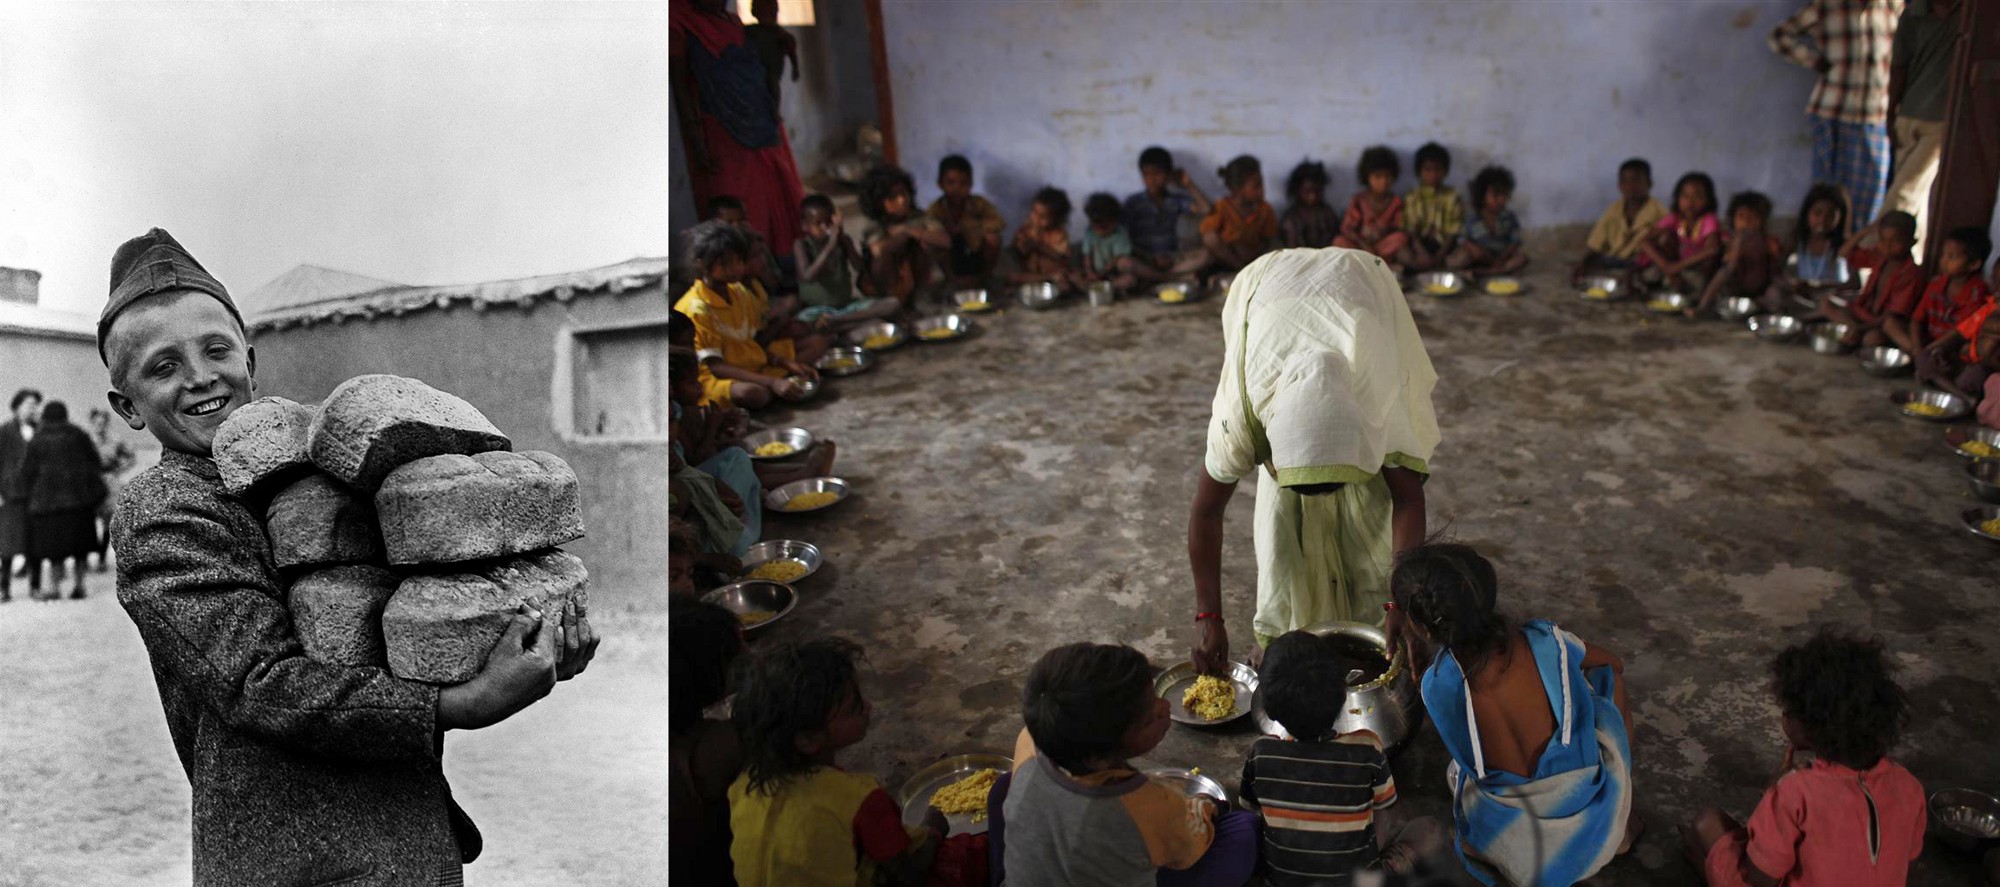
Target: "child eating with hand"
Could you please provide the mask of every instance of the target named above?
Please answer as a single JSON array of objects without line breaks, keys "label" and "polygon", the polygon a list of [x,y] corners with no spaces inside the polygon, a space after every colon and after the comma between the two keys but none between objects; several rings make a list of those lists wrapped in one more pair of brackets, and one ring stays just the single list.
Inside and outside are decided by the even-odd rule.
[{"label": "child eating with hand", "polygon": [[1325,191],[1330,179],[1323,163],[1303,161],[1288,176],[1286,191],[1290,203],[1280,222],[1281,244],[1287,248],[1324,248],[1331,245],[1338,232],[1339,216],[1325,203]]},{"label": "child eating with hand", "polygon": [[1212,268],[1227,271],[1239,270],[1269,250],[1278,234],[1277,215],[1265,198],[1260,160],[1250,155],[1240,155],[1217,171],[1229,193],[1224,199],[1218,202],[1201,224],[1201,234]]},{"label": "child eating with hand", "polygon": [[1907,212],[1891,211],[1857,234],[1840,251],[1851,267],[1873,269],[1861,290],[1845,307],[1835,303],[1832,292],[1819,298],[1819,313],[1833,321],[1851,326],[1844,343],[1872,347],[1894,345],[1916,356],[1915,343],[1906,326],[1899,326],[1903,339],[1892,338],[1886,323],[1892,318],[1909,318],[1914,314],[1924,288],[1923,274],[1909,251],[1915,237],[1915,219]]},{"label": "child eating with hand", "polygon": [[798,293],[803,306],[796,316],[800,322],[820,328],[843,330],[876,320],[893,317],[902,311],[902,302],[894,297],[870,298],[856,296],[855,275],[866,267],[858,250],[842,229],[843,216],[826,195],[813,194],[801,202],[801,236],[793,248],[799,278]]},{"label": "child eating with hand", "polygon": [[696,226],[688,232],[688,256],[702,275],[673,307],[694,321],[704,394],[702,404],[755,409],[771,404],[775,398],[798,399],[804,391],[791,377],[819,378],[811,364],[824,354],[829,344],[824,336],[791,337],[798,325],[773,312],[762,284],[749,276],[749,240],[733,226],[713,221]]},{"label": "child eating with hand", "polygon": [[1774,284],[1780,247],[1775,236],[1769,234],[1765,228],[1771,209],[1771,201],[1759,192],[1747,191],[1733,196],[1728,208],[1732,233],[1728,238],[1721,267],[1704,288],[1697,304],[1686,309],[1685,315],[1692,318],[1707,311],[1717,298],[1725,295],[1757,299],[1767,310],[1778,310],[1781,296]]},{"label": "child eating with hand", "polygon": [[[1408,235],[1408,244],[1398,255],[1398,261],[1414,272],[1441,269],[1453,253],[1465,224],[1465,207],[1457,192],[1443,183],[1449,172],[1451,161],[1449,152],[1441,145],[1431,142],[1419,147],[1413,160],[1420,183],[1404,197],[1403,229]],[[1473,201],[1475,210],[1479,209],[1480,199],[1475,194]]]},{"label": "child eating with hand", "polygon": [[1400,171],[1400,164],[1393,151],[1385,146],[1374,146],[1363,150],[1356,173],[1364,189],[1352,196],[1342,222],[1340,235],[1334,240],[1334,246],[1371,252],[1389,262],[1392,269],[1399,273],[1403,270],[1395,258],[1408,245],[1408,235],[1402,230],[1403,200],[1391,191]]},{"label": "child eating with hand", "polygon": [[1712,179],[1703,172],[1689,172],[1678,180],[1674,189],[1674,211],[1661,218],[1641,247],[1641,281],[1649,284],[1692,293],[1704,292],[1722,251],[1720,224],[1715,214],[1717,200]]},{"label": "child eating with hand", "polygon": [[[1809,642],[1784,649],[1773,662],[1773,688],[1781,709],[1783,734],[1789,742],[1775,784],[1764,793],[1746,827],[1716,808],[1705,808],[1682,831],[1685,854],[1711,887],[1770,887],[1781,884],[1838,884],[1850,887],[1898,887],[1906,883],[1912,862],[1922,852],[1928,813],[1923,786],[1907,769],[1887,756],[1900,734],[1909,708],[1881,643],[1823,630]],[[1796,764],[1800,751],[1813,755],[1810,763]]]},{"label": "child eating with hand", "polygon": [[1490,166],[1480,170],[1469,186],[1478,212],[1464,225],[1464,239],[1446,264],[1455,270],[1466,270],[1478,275],[1516,273],[1526,265],[1527,259],[1521,248],[1521,231],[1518,219],[1508,207],[1515,185],[1513,174],[1504,167]]},{"label": "child eating with hand", "polygon": [[1008,280],[1017,284],[1046,282],[1055,284],[1059,292],[1079,288],[1067,226],[1072,209],[1071,201],[1065,192],[1050,185],[1038,190],[1032,199],[1029,217],[1017,230],[1011,245],[1019,266]]},{"label": "child eating with hand", "polygon": [[1990,237],[1983,228],[1969,226],[1955,229],[1946,234],[1939,251],[1937,276],[1929,282],[1913,317],[1892,317],[1885,321],[1885,332],[1895,341],[1909,340],[1920,350],[1955,330],[1967,317],[1993,301],[1993,294],[1984,280],[1983,267],[1992,249]]},{"label": "child eating with hand", "polygon": [[1599,271],[1623,273],[1635,268],[1640,255],[1641,246],[1667,212],[1666,208],[1649,194],[1653,183],[1650,163],[1642,158],[1629,158],[1619,166],[1617,178],[1619,196],[1600,217],[1588,236],[1586,254],[1572,269],[1572,278]]},{"label": "child eating with hand", "polygon": [[967,287],[976,286],[993,272],[1000,253],[1000,238],[1006,223],[992,203],[982,196],[971,193],[973,182],[973,169],[967,157],[953,154],[940,161],[937,182],[942,195],[928,207],[927,214],[939,222],[951,240],[946,255],[946,268],[953,286]]}]

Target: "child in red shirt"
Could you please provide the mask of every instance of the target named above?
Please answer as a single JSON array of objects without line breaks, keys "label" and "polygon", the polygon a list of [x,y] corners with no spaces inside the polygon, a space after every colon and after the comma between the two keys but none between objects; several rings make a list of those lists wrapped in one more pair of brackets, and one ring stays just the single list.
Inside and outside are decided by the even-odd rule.
[{"label": "child in red shirt", "polygon": [[1891,318],[1885,325],[1885,331],[1894,339],[1912,340],[1918,354],[1928,345],[1955,330],[1966,318],[1993,301],[1993,295],[1980,273],[1992,247],[1991,240],[1985,230],[1977,227],[1965,227],[1951,231],[1942,242],[1938,262],[1938,276],[1929,283],[1914,317],[1909,319]]},{"label": "child in red shirt", "polygon": [[[1710,886],[1839,885],[1846,887],[1903,887],[1912,861],[1922,852],[1927,816],[1924,788],[1914,776],[1886,755],[1897,739],[1908,706],[1880,642],[1824,631],[1808,642],[1783,650],[1773,663],[1774,687],[1783,712],[1783,729],[1789,742],[1777,783],[1763,795],[1746,828],[1715,808],[1706,808],[1683,830],[1684,850]],[[1814,756],[1810,764],[1794,768],[1794,754],[1802,750]]]},{"label": "child in red shirt", "polygon": [[[1871,347],[1893,344],[1915,355],[1915,341],[1893,338],[1886,325],[1891,318],[1901,318],[1904,324],[1915,313],[1924,289],[1923,273],[1909,252],[1917,231],[1914,217],[1905,212],[1891,211],[1857,234],[1842,248],[1841,255],[1853,268],[1874,268],[1866,284],[1845,308],[1834,303],[1831,293],[1819,299],[1819,312],[1831,320],[1851,326],[1844,344]],[[1876,246],[1872,249],[1861,245],[1872,237]]]}]

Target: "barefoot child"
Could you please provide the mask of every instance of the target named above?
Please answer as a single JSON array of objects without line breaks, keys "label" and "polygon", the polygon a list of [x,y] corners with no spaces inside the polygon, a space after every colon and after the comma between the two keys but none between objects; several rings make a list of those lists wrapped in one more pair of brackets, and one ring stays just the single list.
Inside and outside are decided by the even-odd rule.
[{"label": "barefoot child", "polygon": [[1814,298],[1822,291],[1849,284],[1851,274],[1841,250],[1850,233],[1848,202],[1845,191],[1836,185],[1820,184],[1809,189],[1799,211],[1792,258],[1782,280],[1783,288],[1795,297]]},{"label": "barefoot child", "polygon": [[1666,208],[1649,194],[1653,183],[1650,163],[1642,158],[1630,158],[1620,165],[1617,178],[1620,197],[1601,215],[1588,236],[1586,254],[1572,269],[1572,278],[1588,273],[1604,271],[1623,273],[1633,269],[1641,257],[1640,250],[1643,243],[1667,212]]},{"label": "barefoot child", "polygon": [[1270,250],[1278,234],[1277,215],[1265,198],[1261,163],[1254,156],[1240,155],[1217,171],[1229,192],[1200,223],[1203,244],[1209,255],[1211,268],[1223,271],[1236,271]]},{"label": "barefoot child", "polygon": [[800,309],[796,319],[816,328],[840,331],[873,321],[895,316],[903,310],[901,301],[893,297],[869,298],[856,296],[855,275],[866,267],[860,253],[842,229],[843,216],[825,195],[814,194],[805,198],[801,205],[802,235],[794,246],[794,260],[798,269]]},{"label": "barefoot child", "polygon": [[863,292],[873,297],[898,299],[907,308],[914,307],[916,293],[937,283],[939,258],[951,244],[950,236],[935,218],[914,211],[914,181],[909,173],[896,166],[880,166],[866,173],[859,185],[861,205],[866,222],[861,231],[860,243],[867,261],[868,272],[862,279]]},{"label": "barefoot child", "polygon": [[[1682,831],[1685,854],[1711,887],[1836,884],[1846,887],[1899,887],[1906,883],[1912,861],[1922,852],[1927,819],[1924,789],[1914,775],[1887,756],[1900,734],[1908,706],[1880,643],[1824,631],[1808,642],[1785,649],[1773,663],[1773,687],[1781,708],[1783,733],[1789,743],[1776,782],[1763,796],[1745,827],[1716,808],[1706,808]],[[1811,763],[1795,762],[1799,752],[1811,753]]]},{"label": "barefoot child", "polygon": [[1691,318],[1706,312],[1719,297],[1749,297],[1757,300],[1766,310],[1777,310],[1782,297],[1775,285],[1780,249],[1777,239],[1766,231],[1771,205],[1770,200],[1759,192],[1749,191],[1734,195],[1728,209],[1732,233],[1728,239],[1721,267],[1704,288],[1697,304],[1684,312]]},{"label": "barefoot child", "polygon": [[1515,186],[1513,175],[1504,167],[1492,166],[1481,169],[1469,186],[1478,213],[1465,224],[1463,241],[1450,257],[1448,264],[1453,270],[1465,270],[1479,275],[1516,273],[1526,265],[1527,259],[1521,248],[1520,223],[1508,206]]},{"label": "barefoot child", "polygon": [[1086,282],[1110,281],[1114,289],[1121,292],[1129,290],[1142,280],[1160,280],[1161,273],[1134,257],[1132,241],[1122,222],[1123,206],[1112,193],[1098,192],[1087,197],[1084,209],[1088,225],[1083,241],[1083,277]]},{"label": "barefoot child", "polygon": [[1400,164],[1393,151],[1383,145],[1365,149],[1358,164],[1358,178],[1364,189],[1352,197],[1343,218],[1340,235],[1334,240],[1334,246],[1370,252],[1389,261],[1391,269],[1400,273],[1402,269],[1396,262],[1396,256],[1408,245],[1408,235],[1402,230],[1403,200],[1391,191],[1400,171]]},{"label": "barefoot child", "polygon": [[763,285],[748,277],[749,242],[736,228],[717,221],[697,225],[688,235],[689,259],[702,275],[673,308],[694,321],[704,389],[703,404],[754,409],[769,405],[775,398],[796,399],[803,390],[788,377],[819,378],[811,365],[827,348],[826,338],[812,335],[797,341],[783,334],[791,324],[790,319],[772,315]]},{"label": "barefoot child", "polygon": [[1379,737],[1366,731],[1342,734],[1333,729],[1345,705],[1348,668],[1327,639],[1301,629],[1280,636],[1267,647],[1259,674],[1259,689],[1269,714],[1292,738],[1263,737],[1253,742],[1241,776],[1239,794],[1244,808],[1257,812],[1262,820],[1261,874],[1269,887],[1344,883],[1360,870],[1381,869],[1408,876],[1419,860],[1444,849],[1443,832],[1437,820],[1421,816],[1395,832],[1377,826],[1377,814],[1397,801],[1397,789]]},{"label": "barefoot child", "polygon": [[462,883],[462,866],[480,853],[479,832],[454,802],[440,762],[446,730],[488,727],[523,709],[584,668],[595,651],[595,634],[573,608],[545,615],[522,606],[473,679],[450,687],[399,679],[384,668],[327,664],[305,656],[258,511],[224,490],[212,451],[218,426],[255,396],[255,357],[229,292],[165,231],[157,228],[120,246],[112,261],[110,296],[97,326],[97,345],[110,377],[109,403],[131,428],[150,432],[164,448],[159,463],[126,485],[112,527],[119,562],[118,598],[146,646],[171,740],[192,790],[192,878],[196,884]]},{"label": "barefoot child", "polygon": [[[1991,250],[1985,231],[1970,227],[1952,231],[1940,249],[1940,277],[1932,283],[1920,316],[1929,318],[1931,308],[1946,314],[1957,300],[1947,295],[1955,283],[1968,308],[1953,327],[1928,342],[1916,361],[1917,378],[1975,402],[1990,400],[1987,383],[2000,368],[2000,323],[1992,320],[1995,302],[1991,291],[1980,277],[1980,264]],[[1982,412],[1991,409],[1982,403]]]},{"label": "barefoot child", "polygon": [[[1413,159],[1420,183],[1404,196],[1403,228],[1408,235],[1408,245],[1398,253],[1398,261],[1414,272],[1443,268],[1454,251],[1465,224],[1465,206],[1455,190],[1443,184],[1449,172],[1451,161],[1449,152],[1439,144],[1431,142],[1419,147]],[[1474,210],[1479,209],[1479,198],[1474,196]]]},{"label": "barefoot child", "polygon": [[1331,245],[1338,232],[1339,216],[1325,203],[1325,192],[1329,179],[1325,166],[1319,162],[1305,161],[1296,166],[1288,178],[1286,192],[1290,203],[1280,222],[1281,244],[1287,248],[1324,248]]},{"label": "barefoot child", "polygon": [[1211,212],[1211,202],[1185,170],[1174,166],[1172,155],[1163,147],[1151,146],[1141,152],[1138,162],[1144,190],[1128,197],[1125,203],[1124,222],[1132,240],[1136,257],[1166,277],[1191,274],[1207,263],[1207,253],[1199,248],[1187,251],[1180,250],[1179,221],[1186,214],[1204,218]]},{"label": "barefoot child", "polygon": [[1001,235],[1005,228],[1005,221],[990,201],[971,192],[973,185],[973,169],[968,159],[960,155],[950,155],[940,161],[937,183],[942,195],[928,207],[927,214],[941,224],[950,238],[946,262],[946,270],[954,287],[976,287],[992,274],[1000,253]]},{"label": "barefoot child", "polygon": [[1642,265],[1641,280],[1651,285],[1691,293],[1702,293],[1716,267],[1722,250],[1720,225],[1715,213],[1717,202],[1712,179],[1706,173],[1690,172],[1681,177],[1674,189],[1675,210],[1661,219],[1641,247]]},{"label": "barefoot child", "polygon": [[1017,230],[1012,243],[1012,249],[1018,264],[1009,281],[1016,284],[1046,282],[1054,283],[1060,292],[1076,289],[1078,276],[1067,228],[1073,206],[1065,191],[1051,186],[1040,189],[1033,197],[1028,218]]},{"label": "barefoot child", "polygon": [[860,649],[842,640],[827,638],[762,651],[738,661],[732,718],[742,745],[745,768],[728,790],[735,880],[742,887],[850,887],[858,883],[924,884],[947,827],[941,813],[931,808],[923,826],[905,827],[898,804],[873,776],[843,771],[836,763],[838,753],[866,737],[873,709],[863,695],[855,662]]},{"label": "barefoot child", "polygon": [[1938,273],[1929,283],[1912,318],[1892,317],[1885,321],[1885,333],[1894,341],[1910,341],[1915,347],[1911,355],[1917,355],[1931,343],[1955,330],[1966,318],[1994,299],[1984,280],[1983,267],[1993,246],[1985,228],[1963,227],[1948,232],[1939,250]]},{"label": "barefoot child", "polygon": [[698,375],[699,363],[694,349],[669,346],[669,376],[671,383],[672,422],[678,426],[672,446],[680,449],[683,458],[705,472],[726,480],[740,458],[741,472],[752,472],[757,489],[732,482],[739,495],[755,496],[768,489],[801,479],[830,476],[838,448],[833,440],[819,438],[803,459],[796,461],[749,461],[742,437],[748,419],[743,410],[701,404],[702,386]]},{"label": "barefoot child", "polygon": [[1818,306],[1820,313],[1835,322],[1848,324],[1851,330],[1845,340],[1848,345],[1860,344],[1867,347],[1894,345],[1915,354],[1913,341],[1901,342],[1892,339],[1885,326],[1891,317],[1909,318],[1914,314],[1924,288],[1922,272],[1909,252],[1915,236],[1915,218],[1902,211],[1891,211],[1855,235],[1842,249],[1841,254],[1851,267],[1873,269],[1862,289],[1845,307],[1836,304],[1832,293],[1821,296]]}]

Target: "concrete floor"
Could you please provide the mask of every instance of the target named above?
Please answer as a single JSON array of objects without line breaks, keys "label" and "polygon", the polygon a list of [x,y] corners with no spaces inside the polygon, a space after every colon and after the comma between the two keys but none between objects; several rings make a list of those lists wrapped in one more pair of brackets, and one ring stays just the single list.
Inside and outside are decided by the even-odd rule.
[{"label": "concrete floor", "polygon": [[[1898,417],[1886,397],[1910,380],[1875,380],[1846,359],[1761,342],[1731,324],[1651,318],[1641,306],[1579,303],[1542,267],[1521,297],[1411,298],[1440,378],[1435,399],[1444,434],[1428,489],[1432,529],[1476,546],[1498,565],[1506,611],[1549,619],[1624,656],[1636,711],[1637,807],[1651,826],[1637,851],[1596,878],[1602,885],[1691,884],[1695,874],[1680,861],[1674,825],[1709,803],[1745,816],[1768,784],[1784,748],[1767,682],[1770,656],[1825,622],[1881,634],[1892,647],[1914,710],[1898,756],[1931,790],[1955,784],[2000,792],[1994,728],[2000,714],[1992,664],[2000,655],[2000,548],[1963,532],[1954,515],[1968,495],[1938,427]],[[760,420],[804,426],[842,446],[836,473],[855,485],[857,497],[819,516],[767,518],[766,536],[817,543],[831,566],[801,584],[802,604],[763,639],[839,634],[863,643],[875,725],[842,765],[880,775],[890,788],[943,753],[1008,750],[1021,725],[1017,700],[1025,673],[1043,650],[1075,640],[1132,643],[1161,667],[1186,659],[1194,609],[1183,540],[1221,352],[1218,299],[1190,306],[1074,304],[1042,314],[1010,309],[960,344],[910,344],[862,376],[834,381],[818,401]],[[1247,718],[1224,730],[1175,727],[1149,761],[1201,768],[1231,783],[1255,731]],[[1225,607],[1239,659],[1248,643],[1254,575],[1248,483],[1231,507],[1224,568]],[[1395,762],[1406,806],[1442,815],[1444,751],[1427,725]],[[1911,883],[1974,885],[1977,867],[1931,843]]]}]

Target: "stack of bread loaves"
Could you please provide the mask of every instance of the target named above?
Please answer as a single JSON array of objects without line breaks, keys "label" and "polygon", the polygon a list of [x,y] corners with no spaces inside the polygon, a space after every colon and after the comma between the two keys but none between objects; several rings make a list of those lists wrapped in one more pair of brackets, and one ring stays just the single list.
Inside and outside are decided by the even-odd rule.
[{"label": "stack of bread loaves", "polygon": [[473,677],[522,601],[554,616],[567,601],[586,608],[587,573],[580,560],[556,547],[583,536],[577,477],[563,460],[546,452],[509,452],[510,441],[469,403],[414,379],[371,374],[344,381],[317,408],[270,396],[240,407],[218,430],[213,451],[226,490],[256,506],[264,503],[272,559],[289,584],[286,601],[308,656],[335,664],[387,667],[400,678],[452,684]]}]

